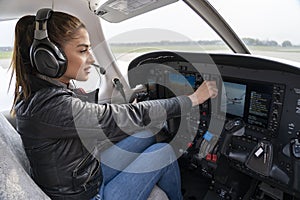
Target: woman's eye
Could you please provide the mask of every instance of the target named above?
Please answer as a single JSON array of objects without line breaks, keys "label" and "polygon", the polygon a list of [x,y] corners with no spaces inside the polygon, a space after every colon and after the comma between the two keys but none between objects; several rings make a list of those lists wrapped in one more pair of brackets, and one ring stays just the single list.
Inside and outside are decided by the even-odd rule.
[{"label": "woman's eye", "polygon": [[91,50],[90,48],[86,48],[88,49],[84,49],[79,52],[81,53],[85,53]]}]

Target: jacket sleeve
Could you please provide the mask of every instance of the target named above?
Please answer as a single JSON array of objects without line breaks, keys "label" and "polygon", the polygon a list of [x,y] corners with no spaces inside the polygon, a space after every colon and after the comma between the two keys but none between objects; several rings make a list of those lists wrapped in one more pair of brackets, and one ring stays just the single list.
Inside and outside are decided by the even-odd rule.
[{"label": "jacket sleeve", "polygon": [[190,111],[192,104],[191,100],[186,96],[175,97],[170,99],[147,101],[134,104],[123,104],[119,105],[113,104],[96,104],[83,101],[67,92],[62,92],[57,95],[57,90],[47,92],[41,90],[31,101],[20,103],[17,110],[17,125],[19,133],[25,137],[36,138],[68,138],[72,137],[91,138],[98,140],[103,141],[108,139],[113,142],[118,141],[125,137],[134,133],[134,132],[152,127],[159,127],[164,123],[166,119],[182,115]]},{"label": "jacket sleeve", "polygon": [[122,137],[122,134],[130,135],[139,130],[146,129],[152,127],[161,127],[165,120],[185,114],[191,110],[192,104],[191,100],[186,96],[181,96],[168,99],[147,101],[134,104],[123,104],[119,105],[111,104],[106,104],[100,105],[91,103],[83,102],[77,99],[72,99],[72,111],[75,125],[77,130],[85,130],[81,136],[86,137],[93,135],[93,133],[89,134],[86,130],[96,131],[98,133],[103,131],[106,137],[110,139]]}]

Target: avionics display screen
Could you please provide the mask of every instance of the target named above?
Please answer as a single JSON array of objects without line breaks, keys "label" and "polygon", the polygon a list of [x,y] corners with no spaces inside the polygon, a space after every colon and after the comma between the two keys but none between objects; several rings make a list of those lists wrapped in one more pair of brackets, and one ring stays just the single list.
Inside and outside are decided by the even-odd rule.
[{"label": "avionics display screen", "polygon": [[225,91],[223,91],[223,95],[225,98],[226,108],[223,104],[221,110],[224,112],[227,107],[227,113],[236,116],[243,117],[244,115],[245,101],[246,89],[246,85],[242,84],[235,83],[229,82],[224,82]]},{"label": "avionics display screen", "polygon": [[191,94],[194,90],[196,83],[196,79],[195,75],[191,74],[172,73],[168,73],[165,80],[166,82],[166,86],[164,89],[164,95],[167,97],[182,95]]},{"label": "avionics display screen", "polygon": [[227,115],[231,117],[240,117],[244,119],[247,124],[267,129],[271,106],[272,100],[273,89],[273,85],[269,84],[240,81],[224,81],[224,90],[222,90],[222,98],[226,98],[224,99],[220,109],[222,112],[226,112]]},{"label": "avionics display screen", "polygon": [[194,88],[195,86],[196,79],[194,75],[185,75],[185,77],[191,86],[192,87]]},{"label": "avionics display screen", "polygon": [[180,74],[176,74],[170,73],[168,77],[169,81],[169,83],[174,84],[179,87],[187,87],[189,84],[193,89],[195,86],[196,79],[194,75],[190,75],[188,74],[184,75],[184,76]]},{"label": "avionics display screen", "polygon": [[253,125],[264,128],[267,128],[271,105],[272,99],[273,88],[272,86],[264,85],[252,85],[249,89],[249,102],[247,119],[247,123]]}]

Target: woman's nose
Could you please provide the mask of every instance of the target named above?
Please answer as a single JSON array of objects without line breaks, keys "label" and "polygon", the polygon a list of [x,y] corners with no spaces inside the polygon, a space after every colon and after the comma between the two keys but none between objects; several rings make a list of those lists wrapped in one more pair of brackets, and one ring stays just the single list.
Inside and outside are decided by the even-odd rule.
[{"label": "woman's nose", "polygon": [[88,58],[88,62],[92,64],[95,63],[96,60],[95,59],[93,54],[92,53],[91,51]]}]

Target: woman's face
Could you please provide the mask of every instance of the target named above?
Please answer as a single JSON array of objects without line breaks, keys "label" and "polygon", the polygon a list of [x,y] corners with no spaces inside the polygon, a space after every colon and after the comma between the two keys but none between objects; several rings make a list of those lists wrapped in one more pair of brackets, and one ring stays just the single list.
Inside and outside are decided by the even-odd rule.
[{"label": "woman's face", "polygon": [[63,47],[64,52],[66,55],[68,61],[67,68],[67,69],[63,76],[58,79],[60,81],[64,83],[69,83],[70,80],[73,79],[80,81],[86,81],[90,72],[91,68],[91,63],[92,65],[95,61],[93,56],[91,53],[91,48],[90,44],[89,35],[86,29],[84,28],[80,28],[74,36],[74,39],[71,40],[66,43]]}]

